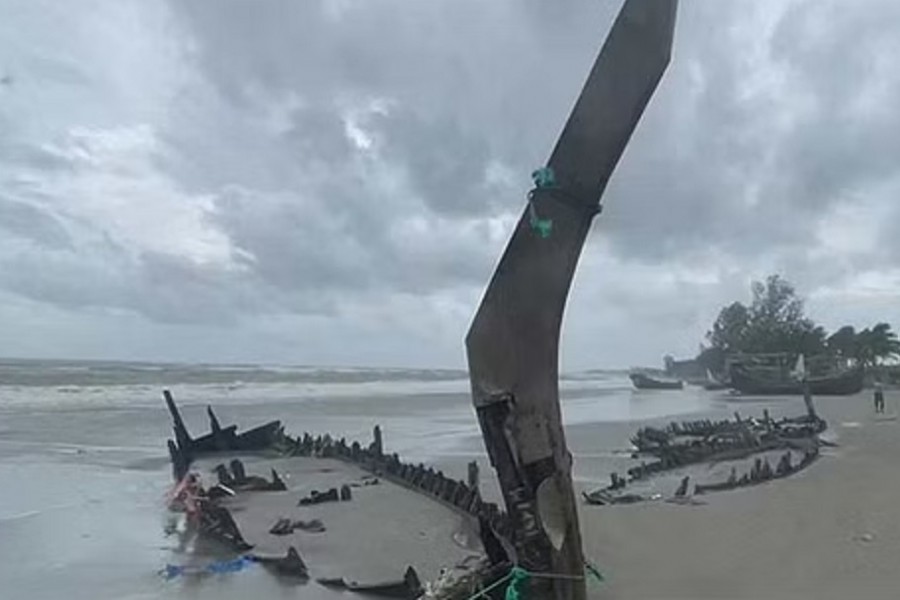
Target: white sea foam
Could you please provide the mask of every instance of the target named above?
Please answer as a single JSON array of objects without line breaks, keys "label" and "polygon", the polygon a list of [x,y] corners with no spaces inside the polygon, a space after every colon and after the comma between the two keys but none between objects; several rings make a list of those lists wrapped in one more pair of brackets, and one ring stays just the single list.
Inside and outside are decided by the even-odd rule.
[{"label": "white sea foam", "polygon": [[[240,365],[157,365],[141,363],[63,363],[56,361],[0,361],[0,409],[30,407],[44,410],[61,409],[159,406],[161,389],[171,389],[180,405],[205,404],[238,405],[256,402],[296,402],[369,398],[373,399],[470,393],[466,372],[454,370],[344,367],[336,368]],[[563,394],[582,396],[597,392],[629,389],[627,379],[617,373],[594,372],[564,375],[559,386]]]}]

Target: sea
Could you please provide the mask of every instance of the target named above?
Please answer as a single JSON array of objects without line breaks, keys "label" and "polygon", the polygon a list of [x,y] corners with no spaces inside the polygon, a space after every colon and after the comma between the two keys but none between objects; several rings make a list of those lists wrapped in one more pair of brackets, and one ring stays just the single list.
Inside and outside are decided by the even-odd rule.
[{"label": "sea", "polygon": [[[165,537],[165,496],[172,479],[165,441],[171,436],[171,421],[162,398],[163,389],[171,390],[193,435],[208,432],[206,405],[213,406],[221,422],[247,428],[278,418],[290,434],[325,434],[368,442],[376,423],[382,427],[385,448],[406,460],[434,465],[453,477],[464,479],[468,461],[477,460],[489,487],[492,478],[472,405],[465,370],[257,365],[167,364],[133,362],[0,360],[0,597],[14,599],[131,599],[239,597],[241,591],[222,595],[214,588],[175,587],[159,573],[172,558],[172,542]],[[683,391],[634,391],[624,370],[598,370],[564,373],[560,379],[561,403],[568,442],[575,459],[576,488],[587,489],[606,484],[610,471],[627,468],[630,436],[638,426],[685,418],[727,418],[736,410],[755,414],[765,408],[797,412],[798,406],[739,400],[724,394],[687,386]]]}]

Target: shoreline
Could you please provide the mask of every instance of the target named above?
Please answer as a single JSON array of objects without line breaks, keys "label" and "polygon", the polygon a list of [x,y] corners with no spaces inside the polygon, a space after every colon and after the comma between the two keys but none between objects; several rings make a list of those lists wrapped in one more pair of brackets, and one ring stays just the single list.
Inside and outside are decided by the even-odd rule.
[{"label": "shoreline", "polygon": [[[0,508],[12,517],[27,510],[29,516],[4,522],[0,553],[6,559],[0,573],[24,598],[51,599],[67,594],[76,599],[139,597],[145,599],[180,598],[227,600],[284,592],[269,576],[253,571],[185,588],[162,581],[154,573],[171,558],[172,543],[162,536],[162,497],[171,477],[163,443],[172,425],[155,389],[152,407],[139,398],[117,400],[118,389],[107,390],[112,406],[86,411],[63,411],[43,407],[40,396],[28,407],[7,407],[0,432],[0,467],[7,476],[22,483],[7,492]],[[816,399],[816,408],[830,422],[827,437],[836,438],[841,447],[823,450],[823,457],[807,471],[782,481],[703,497],[707,506],[685,507],[653,502],[642,506],[587,507],[579,504],[585,552],[607,578],[605,584],[588,586],[593,598],[754,598],[837,597],[815,579],[829,575],[807,564],[795,575],[787,569],[796,552],[831,552],[829,546],[868,528],[835,531],[830,542],[793,528],[812,527],[793,491],[816,503],[818,494],[828,494],[830,503],[817,513],[821,521],[856,518],[860,524],[873,509],[872,542],[853,541],[858,552],[869,553],[891,539],[891,528],[883,519],[900,520],[893,505],[892,460],[900,451],[888,434],[898,422],[874,420],[870,392],[858,396]],[[453,427],[468,423],[477,431],[468,398],[444,398],[436,405],[431,398],[377,399],[308,403],[267,402],[264,393],[253,404],[216,406],[223,421],[250,425],[272,418],[283,418],[288,431],[327,431],[367,439],[376,421],[385,426],[385,450],[398,452],[407,460],[427,463],[455,479],[465,479],[467,462],[477,460],[481,469],[481,488],[485,500],[497,500],[495,478],[478,435],[455,434],[434,444],[429,432],[446,424],[432,416],[439,409]],[[610,471],[624,472],[629,464],[628,439],[640,425],[666,425],[670,417],[640,418],[648,402],[673,405],[679,415],[715,418],[730,417],[735,410],[754,417],[767,407],[774,416],[796,414],[803,406],[799,398],[739,398],[699,391],[701,410],[684,410],[684,395],[664,393],[651,397],[622,389],[608,402],[606,397],[576,401],[578,410],[595,420],[566,426],[567,439],[575,457],[576,489],[589,490],[608,483]],[[865,591],[857,597],[894,597],[877,589],[898,580],[882,558],[871,561],[876,573],[851,577]],[[772,538],[777,544],[783,530],[805,543],[774,553],[784,565],[770,566],[764,541]],[[185,418],[191,430],[202,431],[206,422],[199,402],[184,407]],[[854,499],[862,491],[886,498],[886,506],[864,507]],[[47,572],[47,556],[39,539],[54,540],[54,568]],[[859,472],[848,479],[842,475],[845,457],[863,456],[847,468]],[[630,418],[621,420],[618,405],[635,406]],[[896,412],[896,393],[887,393],[888,413]],[[747,545],[738,541],[750,534],[764,539]],[[69,490],[64,503],[58,500],[60,484]],[[752,522],[743,528],[730,522],[746,518]],[[865,467],[870,463],[886,463],[881,470]],[[736,566],[724,560],[730,551]],[[879,439],[865,438],[873,430]]]},{"label": "shoreline", "polygon": [[809,468],[785,480],[703,496],[704,506],[675,506],[663,503],[606,507],[579,507],[585,552],[607,575],[607,584],[598,598],[633,599],[728,598],[741,599],[848,598],[896,598],[896,569],[892,550],[900,540],[900,469],[895,459],[900,453],[900,439],[896,435],[896,421],[876,419],[866,393],[848,397],[816,400],[817,409],[840,439],[839,447],[822,449],[822,458]]}]

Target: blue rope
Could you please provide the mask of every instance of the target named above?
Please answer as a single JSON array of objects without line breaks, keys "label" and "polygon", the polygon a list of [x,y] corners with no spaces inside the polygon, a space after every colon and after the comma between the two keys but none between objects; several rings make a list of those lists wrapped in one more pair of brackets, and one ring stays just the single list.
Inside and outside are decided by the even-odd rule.
[{"label": "blue rope", "polygon": [[220,574],[238,572],[250,566],[253,562],[249,556],[242,556],[235,559],[219,561],[216,561],[204,566],[176,565],[168,564],[160,572],[165,578],[170,580],[176,577],[186,575]]},{"label": "blue rope", "polygon": [[[486,588],[477,592],[466,600],[476,600],[480,598],[487,598],[486,593],[509,581],[504,597],[505,600],[524,600],[524,586],[530,578],[584,580],[586,575],[576,575],[542,572],[532,572],[518,566],[513,566],[509,573]],[[586,573],[593,577],[596,581],[601,582],[606,581],[596,566],[586,560],[584,564]]]}]

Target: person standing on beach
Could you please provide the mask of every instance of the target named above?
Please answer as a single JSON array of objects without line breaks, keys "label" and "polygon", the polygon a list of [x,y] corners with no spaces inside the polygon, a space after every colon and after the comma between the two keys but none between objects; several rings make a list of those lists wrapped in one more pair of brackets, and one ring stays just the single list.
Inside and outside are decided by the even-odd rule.
[{"label": "person standing on beach", "polygon": [[884,413],[884,397],[883,388],[880,382],[875,383],[874,395],[875,413]]}]

